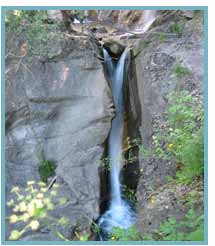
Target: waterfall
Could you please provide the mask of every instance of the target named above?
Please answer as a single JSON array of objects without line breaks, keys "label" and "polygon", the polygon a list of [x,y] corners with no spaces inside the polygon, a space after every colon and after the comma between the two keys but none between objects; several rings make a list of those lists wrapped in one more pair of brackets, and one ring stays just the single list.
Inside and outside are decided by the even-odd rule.
[{"label": "waterfall", "polygon": [[126,56],[126,52],[124,51],[120,58],[113,75],[113,80],[111,86],[112,93],[115,106],[116,113],[115,117],[112,121],[112,125],[108,142],[109,158],[110,162],[111,174],[110,172],[111,179],[110,184],[111,182],[111,194],[112,198],[111,203],[118,205],[122,204],[121,203],[120,180],[120,173],[122,157],[122,148],[123,126],[123,121],[124,123],[123,117],[124,113],[123,100],[123,82],[124,64]]},{"label": "waterfall", "polygon": [[112,87],[112,83],[114,82],[112,82],[114,74],[114,65],[111,57],[108,53],[106,49],[103,49],[103,53],[104,59],[105,67],[107,74],[108,78],[109,78],[111,83],[111,87]]},{"label": "waterfall", "polygon": [[116,113],[115,117],[112,121],[112,125],[108,141],[108,152],[110,163],[110,174],[111,196],[110,206],[108,210],[103,214],[99,220],[99,225],[101,229],[106,233],[110,233],[113,227],[127,228],[131,226],[136,220],[136,216],[126,201],[122,199],[121,193],[120,182],[120,172],[123,160],[122,155],[123,126],[124,122],[124,113],[123,90],[124,70],[124,66],[127,53],[125,49],[115,67],[112,60],[108,52],[103,48],[105,67],[106,71],[109,77],[111,83],[111,87]]},{"label": "waterfall", "polygon": [[146,32],[152,24],[156,18],[156,14],[157,14],[156,10],[145,10],[144,15],[144,23],[145,23],[142,29],[142,32]]}]

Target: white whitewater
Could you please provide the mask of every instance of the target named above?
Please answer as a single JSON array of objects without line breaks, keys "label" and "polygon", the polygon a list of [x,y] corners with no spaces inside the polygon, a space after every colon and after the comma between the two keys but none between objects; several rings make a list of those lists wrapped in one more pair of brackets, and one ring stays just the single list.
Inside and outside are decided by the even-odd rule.
[{"label": "white whitewater", "polygon": [[157,12],[156,10],[145,10],[144,13],[144,22],[145,24],[143,25],[142,32],[145,33],[149,28],[152,24],[156,18]]},{"label": "white whitewater", "polygon": [[[111,170],[110,174],[111,180],[110,179],[111,187],[111,197],[112,195],[111,203],[117,205],[121,205],[120,179],[120,173],[122,157],[122,148],[123,126],[123,121],[124,123],[123,117],[124,113],[123,100],[123,82],[124,66],[126,55],[125,51],[121,56],[119,60],[113,75],[111,83],[111,87],[116,113],[115,111],[115,116],[112,121],[112,125],[108,142],[109,157]],[[111,69],[114,67],[112,65]],[[110,59],[112,58],[109,56]],[[111,61],[109,60],[108,63]]]},{"label": "white whitewater", "polygon": [[108,74],[109,78],[111,82],[111,87],[113,99],[115,105],[116,115],[112,121],[112,125],[108,142],[108,146],[110,163],[110,173],[111,195],[110,207],[101,217],[99,221],[99,225],[102,230],[106,232],[111,232],[112,228],[115,227],[127,228],[131,226],[136,220],[135,214],[125,200],[123,200],[121,195],[120,180],[120,172],[122,164],[122,143],[123,135],[124,113],[123,90],[124,71],[124,67],[126,56],[126,49],[122,54],[115,68],[111,58],[106,50],[103,50],[104,56],[105,68]]}]

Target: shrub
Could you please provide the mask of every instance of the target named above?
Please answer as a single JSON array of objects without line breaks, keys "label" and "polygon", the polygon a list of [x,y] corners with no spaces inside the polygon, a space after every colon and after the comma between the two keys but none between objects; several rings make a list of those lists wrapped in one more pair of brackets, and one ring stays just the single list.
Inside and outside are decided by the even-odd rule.
[{"label": "shrub", "polygon": [[168,98],[169,102],[169,107],[167,113],[167,124],[168,130],[161,135],[160,141],[163,137],[165,141],[167,141],[166,151],[168,155],[174,159],[177,163],[181,165],[181,172],[178,172],[178,177],[184,176],[187,181],[192,181],[193,177],[201,175],[203,173],[204,161],[204,144],[203,115],[203,107],[200,101],[200,104],[197,98],[192,96],[186,91],[172,93]]},{"label": "shrub", "polygon": [[133,241],[137,240],[141,240],[140,235],[138,231],[135,226],[132,226],[126,229],[118,227],[114,227],[112,230],[112,234],[111,235],[110,240],[115,241],[129,241],[133,240]]},{"label": "shrub", "polygon": [[179,171],[176,176],[182,181],[186,182],[186,179],[189,183],[195,176],[199,176],[203,173],[204,169],[204,142],[203,127],[201,127],[197,132],[193,134],[192,139],[187,140],[186,144],[183,148],[181,154],[181,158],[184,166],[180,173]]},{"label": "shrub", "polygon": [[62,32],[60,32],[60,22],[55,22],[49,23],[48,19],[47,10],[11,10],[6,12],[5,20],[6,24],[6,33],[9,33],[10,37],[7,42],[12,42],[9,47],[14,47],[14,44],[17,38],[18,39],[24,40],[25,44],[25,50],[28,54],[39,57],[39,58],[48,56],[51,51],[50,44],[54,45],[52,40],[55,40],[55,44],[62,36]]},{"label": "shrub", "polygon": [[156,132],[152,137],[152,143],[153,145],[151,149],[146,149],[142,144],[140,147],[140,154],[147,158],[153,156],[174,161],[178,167],[177,175],[178,181],[181,181],[185,183],[190,183],[194,177],[202,175],[204,170],[204,128],[203,123],[204,117],[203,110],[203,106],[201,102],[199,102],[198,98],[190,95],[188,91],[172,92],[168,97],[169,106],[165,114],[166,122],[164,127],[162,130]]},{"label": "shrub", "polygon": [[180,221],[177,221],[174,217],[170,218],[165,222],[161,224],[158,230],[157,230],[153,233],[153,237],[155,240],[178,241],[203,241],[204,239],[204,219],[202,214],[198,216],[192,207],[186,214],[184,219]]}]

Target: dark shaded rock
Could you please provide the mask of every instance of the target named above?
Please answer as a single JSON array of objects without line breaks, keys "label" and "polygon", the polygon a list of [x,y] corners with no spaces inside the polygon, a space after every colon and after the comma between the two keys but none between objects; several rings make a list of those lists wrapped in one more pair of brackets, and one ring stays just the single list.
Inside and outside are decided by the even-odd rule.
[{"label": "dark shaded rock", "polygon": [[122,53],[125,47],[118,42],[114,40],[108,39],[110,40],[104,41],[104,48],[106,48],[108,52],[111,56],[119,58]]}]

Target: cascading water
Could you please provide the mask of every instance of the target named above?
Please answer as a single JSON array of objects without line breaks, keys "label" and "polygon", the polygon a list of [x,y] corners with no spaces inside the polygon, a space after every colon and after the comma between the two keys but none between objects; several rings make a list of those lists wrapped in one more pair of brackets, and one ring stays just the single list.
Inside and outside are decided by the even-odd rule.
[{"label": "cascading water", "polygon": [[106,234],[110,233],[113,227],[118,227],[126,229],[135,223],[136,219],[135,213],[130,206],[126,201],[122,199],[121,193],[120,182],[120,171],[122,164],[122,141],[123,135],[124,113],[123,90],[124,69],[124,65],[126,57],[126,51],[125,49],[115,67],[112,60],[107,51],[103,48],[105,67],[111,83],[111,87],[113,99],[115,105],[116,115],[112,121],[112,125],[108,142],[108,151],[110,162],[110,173],[111,195],[110,208],[100,217],[98,224],[102,231]]}]

